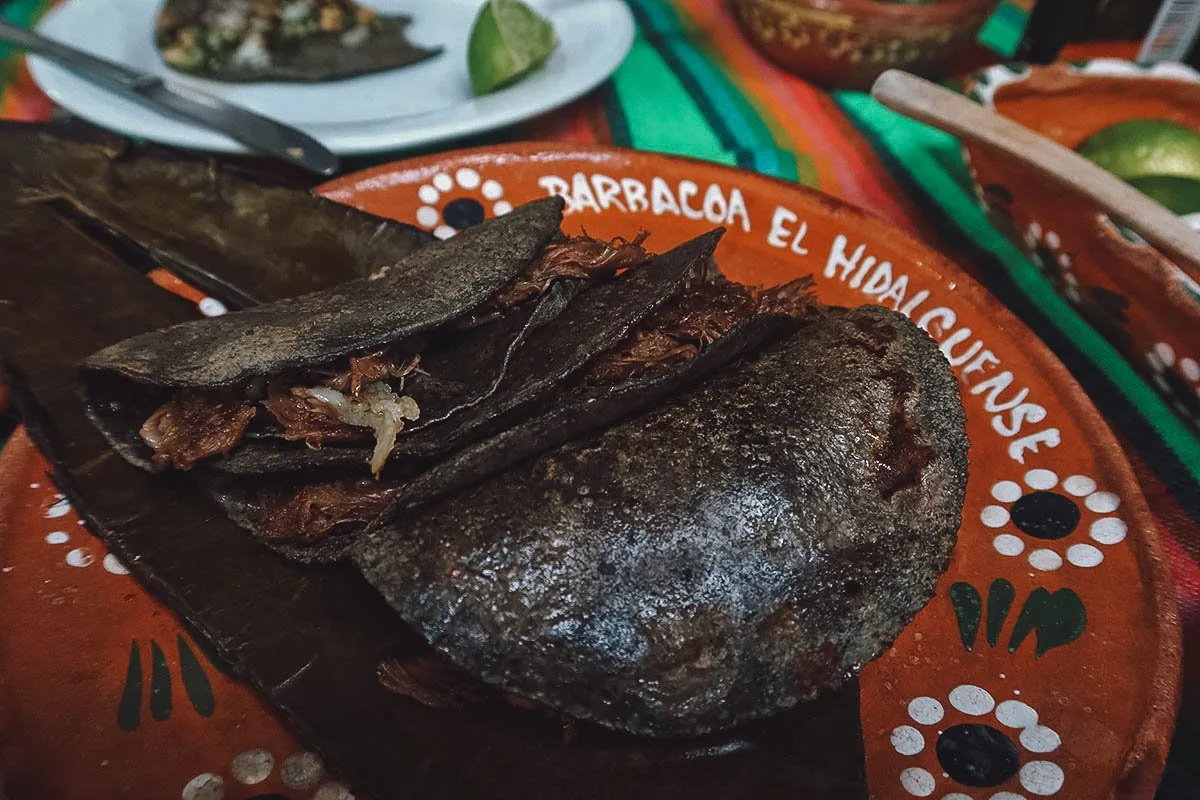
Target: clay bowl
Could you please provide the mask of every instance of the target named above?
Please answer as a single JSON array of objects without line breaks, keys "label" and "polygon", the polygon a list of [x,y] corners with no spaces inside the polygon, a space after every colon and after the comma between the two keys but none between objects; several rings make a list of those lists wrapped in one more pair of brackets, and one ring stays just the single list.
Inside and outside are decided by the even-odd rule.
[{"label": "clay bowl", "polygon": [[870,0],[732,0],[740,26],[753,45],[781,67],[827,88],[867,89],[882,72],[894,67],[927,77],[940,77],[948,61],[974,40],[979,30],[997,5],[997,0],[950,0],[918,5]]},{"label": "clay bowl", "polygon": [[[965,149],[980,200],[995,223],[1029,255],[1053,286],[1146,377],[1178,413],[1200,429],[1200,285],[1169,260],[1075,193],[1043,180],[1018,162],[968,145]],[[1072,149],[1103,127],[1134,118],[1166,119],[1200,130],[1200,73],[1175,63],[1144,67],[1120,60],[1098,59],[1091,61],[1046,66],[998,65],[971,76],[965,89],[975,100]]]}]

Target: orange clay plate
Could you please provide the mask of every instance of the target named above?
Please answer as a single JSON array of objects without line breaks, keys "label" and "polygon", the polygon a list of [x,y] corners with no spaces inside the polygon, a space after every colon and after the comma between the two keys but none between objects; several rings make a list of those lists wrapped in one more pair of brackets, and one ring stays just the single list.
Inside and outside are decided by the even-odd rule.
[{"label": "orange clay plate", "polygon": [[[660,251],[719,224],[729,229],[717,255],[721,266],[734,280],[769,285],[812,274],[822,301],[843,306],[876,303],[902,310],[937,340],[960,378],[971,438],[971,473],[959,544],[935,597],[884,656],[865,668],[861,677],[861,718],[872,798],[994,799],[1152,797],[1163,765],[1176,711],[1180,655],[1176,612],[1162,545],[1127,462],[1100,417],[1066,372],[1019,322],[951,263],[886,224],[826,196],[742,171],[649,154],[527,143],[409,160],[337,180],[320,190],[329,198],[421,226],[442,236],[551,192],[569,197],[566,230],[607,237],[648,230]],[[193,638],[106,553],[44,477],[45,463],[20,432],[0,460],[0,768],[17,763],[38,776],[41,798],[151,797],[196,800],[263,798],[346,800],[352,789],[327,774],[245,686],[215,670]]]},{"label": "orange clay plate", "polygon": [[[1055,288],[1141,372],[1179,415],[1200,429],[1200,282],[1068,189],[1047,182],[1025,166],[1006,157],[974,147],[966,148],[978,195],[995,224],[1022,247]],[[1072,149],[1100,130],[1117,123],[1135,119],[1165,119],[1200,131],[1200,73],[1184,65],[1171,63],[1143,66],[1117,59],[1098,59],[1040,67],[997,65],[975,75],[967,82],[967,94],[990,108]]]}]

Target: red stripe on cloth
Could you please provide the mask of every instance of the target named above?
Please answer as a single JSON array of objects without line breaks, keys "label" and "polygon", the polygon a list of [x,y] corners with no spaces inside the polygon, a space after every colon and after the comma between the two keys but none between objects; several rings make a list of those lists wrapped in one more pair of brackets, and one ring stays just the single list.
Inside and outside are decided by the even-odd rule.
[{"label": "red stripe on cloth", "polygon": [[41,121],[50,118],[53,108],[53,103],[38,87],[29,73],[25,59],[21,58],[18,65],[16,76],[0,97],[0,118],[21,121]]}]

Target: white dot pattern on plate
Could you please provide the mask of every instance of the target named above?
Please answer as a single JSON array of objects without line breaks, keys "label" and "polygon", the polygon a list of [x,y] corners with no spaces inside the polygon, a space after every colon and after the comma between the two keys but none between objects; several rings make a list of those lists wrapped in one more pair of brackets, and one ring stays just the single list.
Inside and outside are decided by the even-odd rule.
[{"label": "white dot pattern on plate", "polygon": [[1033,761],[1025,764],[1020,770],[1019,775],[1022,787],[1030,793],[1041,796],[1047,796],[1055,794],[1063,787],[1065,780],[1063,771],[1057,764],[1047,761]]},{"label": "white dot pattern on plate", "polygon": [[437,238],[444,240],[448,239],[456,235],[457,231],[453,227],[446,225],[439,225],[434,232],[434,233]]},{"label": "white dot pattern on plate", "polygon": [[1045,234],[1045,241],[1048,247],[1057,250],[1061,245],[1061,241],[1059,236],[1056,232],[1050,231]]},{"label": "white dot pattern on plate", "polygon": [[1026,798],[1022,795],[1006,791],[1002,791],[992,795],[988,800],[1026,800]]},{"label": "white dot pattern on plate", "polygon": [[987,714],[992,711],[995,706],[995,701],[989,692],[978,686],[965,684],[957,687],[950,692],[949,699],[952,706],[960,712],[973,716],[979,716]]},{"label": "white dot pattern on plate", "polygon": [[457,170],[455,178],[459,186],[465,189],[473,190],[480,185],[480,174],[475,170],[468,167],[464,167]]},{"label": "white dot pattern on plate", "polygon": [[1092,478],[1082,475],[1076,475],[1068,477],[1063,483],[1063,486],[1066,491],[1073,496],[1080,497],[1088,495],[1095,491],[1097,487],[1096,483]]},{"label": "white dot pattern on plate", "polygon": [[496,202],[493,208],[493,212],[495,216],[503,216],[511,212],[513,209],[512,205],[507,201],[500,201]]},{"label": "white dot pattern on plate", "polygon": [[1000,502],[1009,503],[1014,502],[1020,498],[1022,494],[1021,487],[1016,482],[1007,480],[996,483],[992,488],[991,494],[994,499]]},{"label": "white dot pattern on plate", "polygon": [[1165,366],[1169,367],[1173,365],[1175,361],[1175,352],[1172,346],[1167,343],[1159,342],[1154,345],[1154,350],[1155,354]]},{"label": "white dot pattern on plate", "polygon": [[1127,525],[1123,520],[1113,517],[1106,517],[1094,521],[1090,527],[1090,535],[1093,540],[1106,545],[1112,545],[1123,541],[1127,534]]},{"label": "white dot pattern on plate", "polygon": [[181,800],[222,800],[225,796],[225,783],[222,777],[214,773],[203,773],[194,777],[186,784],[181,793]]},{"label": "white dot pattern on plate", "polygon": [[932,725],[942,720],[944,716],[944,707],[937,699],[926,696],[921,696],[911,701],[908,706],[908,712],[911,719],[920,724],[927,725]]},{"label": "white dot pattern on plate", "polygon": [[996,717],[1004,726],[1011,728],[1026,728],[1037,724],[1038,716],[1037,711],[1023,701],[1009,700],[1000,702],[996,709]]},{"label": "white dot pattern on plate", "polygon": [[1038,468],[1030,470],[1025,474],[1025,481],[1028,486],[1036,490],[1048,490],[1053,488],[1058,483],[1058,475],[1051,470]]},{"label": "white dot pattern on plate", "polygon": [[334,781],[324,784],[318,788],[312,800],[355,800],[354,796],[350,791],[348,787],[339,782]]},{"label": "white dot pattern on plate", "polygon": [[43,516],[48,519],[58,518],[66,515],[71,511],[71,507],[68,501],[64,499],[59,499],[45,511]]},{"label": "white dot pattern on plate", "polygon": [[1061,745],[1061,738],[1054,730],[1045,726],[1037,725],[1024,729],[1019,736],[1020,743],[1030,752],[1042,754],[1052,752]]},{"label": "white dot pattern on plate", "polygon": [[94,556],[85,548],[74,548],[67,553],[65,560],[68,565],[77,568],[81,568],[89,566],[94,562]]},{"label": "white dot pattern on plate", "polygon": [[940,800],[973,800],[970,796],[960,793],[955,792],[943,796]]},{"label": "white dot pattern on plate", "polygon": [[427,184],[420,187],[418,191],[418,197],[423,204],[431,206],[439,201],[440,197],[440,193],[436,188]]},{"label": "white dot pattern on plate", "polygon": [[1036,569],[1042,571],[1053,571],[1061,568],[1063,561],[1061,556],[1052,550],[1046,549],[1038,549],[1029,554],[1028,559],[1029,564]]},{"label": "white dot pattern on plate", "polygon": [[266,780],[273,770],[275,761],[273,756],[268,750],[261,748],[256,748],[239,753],[231,761],[230,770],[236,780],[247,785],[256,785]]},{"label": "white dot pattern on plate", "polygon": [[111,574],[122,575],[128,575],[129,571],[119,559],[113,553],[106,554],[102,562],[104,569]]},{"label": "white dot pattern on plate", "polygon": [[48,533],[45,537],[45,541],[50,544],[54,545],[63,544],[69,541],[70,538],[69,534],[64,531],[55,531]]},{"label": "white dot pattern on plate", "polygon": [[1179,369],[1187,380],[1194,382],[1200,381],[1200,364],[1193,358],[1188,357],[1181,359]]},{"label": "white dot pattern on plate", "polygon": [[991,505],[986,507],[981,511],[980,518],[984,525],[991,528],[998,528],[1004,526],[1008,522],[1010,517],[1009,513],[1003,506]]},{"label": "white dot pattern on plate", "polygon": [[1090,510],[1096,513],[1108,514],[1116,511],[1120,504],[1119,498],[1114,494],[1110,492],[1094,492],[1085,499],[1085,506]]},{"label": "white dot pattern on plate", "polygon": [[1104,554],[1097,548],[1089,544],[1076,544],[1067,549],[1067,561],[1076,567],[1089,568],[1099,565],[1104,560]]},{"label": "white dot pattern on plate", "polygon": [[1025,545],[1021,538],[1012,534],[1001,534],[994,537],[993,544],[995,550],[1002,555],[1011,557],[1019,555],[1024,551]]},{"label": "white dot pattern on plate", "polygon": [[925,746],[925,740],[920,731],[910,725],[902,725],[894,729],[891,735],[891,743],[896,752],[902,755],[915,755],[921,752]]},{"label": "white dot pattern on plate", "polygon": [[281,769],[281,777],[284,783],[288,788],[296,790],[309,789],[316,785],[324,775],[324,767],[318,755],[312,752],[305,751],[290,755],[283,762]]},{"label": "white dot pattern on plate", "polygon": [[453,180],[449,174],[443,173],[438,173],[433,179],[432,184],[441,192],[449,192],[453,187]]},{"label": "white dot pattern on plate", "polygon": [[911,767],[902,771],[900,778],[901,785],[909,794],[918,797],[929,797],[933,792],[936,785],[934,777],[926,770],[919,768]]},{"label": "white dot pattern on plate", "polygon": [[501,184],[494,180],[489,180],[483,183],[481,191],[484,198],[490,201],[495,201],[500,199],[504,193]]},{"label": "white dot pattern on plate", "polygon": [[424,227],[429,228],[433,227],[437,224],[440,217],[439,212],[431,206],[422,206],[417,210],[416,215],[417,222]]},{"label": "white dot pattern on plate", "polygon": [[224,315],[228,310],[224,303],[217,299],[212,297],[203,297],[198,304],[198,308],[203,315],[207,317],[216,317]]}]

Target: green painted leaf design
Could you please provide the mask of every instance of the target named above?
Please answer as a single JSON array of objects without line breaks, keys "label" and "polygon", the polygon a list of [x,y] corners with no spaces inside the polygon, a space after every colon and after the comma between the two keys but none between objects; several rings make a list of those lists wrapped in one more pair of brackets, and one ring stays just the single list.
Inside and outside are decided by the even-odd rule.
[{"label": "green painted leaf design", "polygon": [[210,683],[199,660],[183,636],[179,635],[177,639],[178,652],[184,688],[194,709],[203,717],[209,717],[215,712],[215,701]]},{"label": "green painted leaf design", "polygon": [[993,581],[990,587],[988,597],[987,622],[987,639],[989,646],[995,646],[1011,609],[1015,594],[1013,583],[1003,578]]},{"label": "green painted leaf design", "polygon": [[1036,654],[1039,658],[1050,650],[1070,643],[1078,639],[1086,629],[1086,609],[1078,595],[1072,589],[1062,589],[1052,594],[1043,587],[1033,591],[1027,600],[1010,639],[1008,648],[1010,652],[1016,652],[1031,631],[1036,631]]},{"label": "green painted leaf design", "polygon": [[965,582],[957,582],[950,588],[950,597],[956,617],[962,643],[966,651],[972,651],[977,637],[982,611],[982,605],[979,592],[970,584]]},{"label": "green painted leaf design", "polygon": [[170,717],[172,702],[171,679],[165,655],[157,642],[151,641],[151,674],[150,707],[151,717],[157,721],[164,721]]},{"label": "green painted leaf design", "polygon": [[143,680],[142,667],[140,659],[140,647],[135,639],[131,644],[125,681],[118,709],[117,720],[120,729],[127,732],[135,731],[140,726],[140,715],[142,698]]}]

